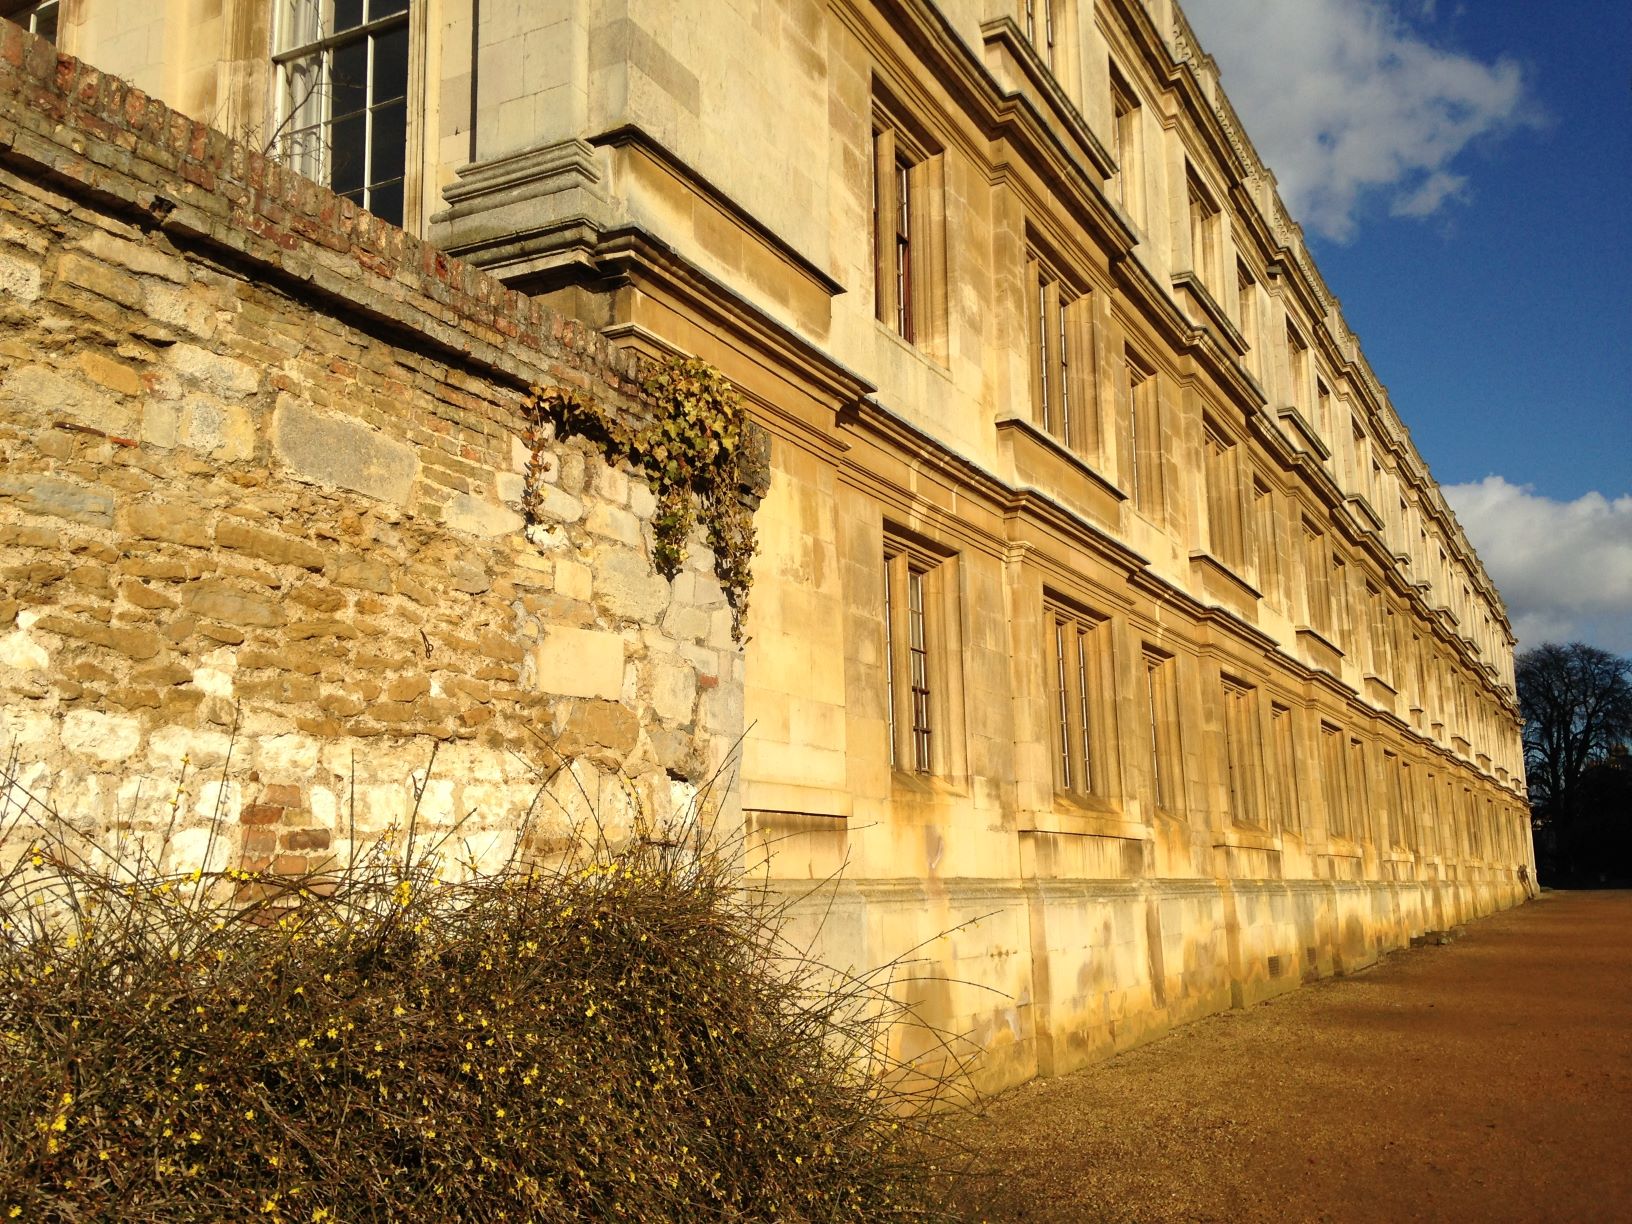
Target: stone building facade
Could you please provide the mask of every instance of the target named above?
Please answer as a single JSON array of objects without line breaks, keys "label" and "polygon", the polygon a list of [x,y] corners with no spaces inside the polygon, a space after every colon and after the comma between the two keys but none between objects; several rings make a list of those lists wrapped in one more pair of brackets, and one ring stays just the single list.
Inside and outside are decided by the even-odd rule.
[{"label": "stone building facade", "polygon": [[[1066,1070],[1201,1015],[1361,965],[1414,936],[1523,900],[1531,860],[1509,626],[1502,604],[1345,321],[1178,7],[1169,0],[801,0],[729,5],[692,0],[279,0],[190,0],[112,24],[93,0],[59,0],[58,43],[405,225],[391,268],[460,268],[458,282],[522,290],[505,307],[578,321],[579,352],[701,355],[741,388],[772,445],[744,655],[662,610],[660,646],[643,641],[657,604],[606,608],[594,566],[581,598],[586,631],[623,633],[625,679],[595,695],[635,710],[642,745],[677,727],[716,740],[746,716],[737,799],[772,884],[799,898],[826,955],[854,967],[886,963],[929,1020],[979,1042],[988,1086]],[[250,355],[253,453],[297,483],[262,488],[241,503],[276,515],[290,492],[322,567],[243,556],[224,494],[197,563],[300,585],[334,583],[323,524],[332,510],[276,448],[281,384],[264,337]],[[507,519],[503,446],[465,475],[491,582],[534,563]],[[423,450],[393,514],[464,531]],[[22,280],[41,301],[82,291],[59,270],[69,245],[53,237]],[[506,399],[474,392],[430,413],[460,431]],[[577,570],[556,568],[534,633],[546,639]],[[676,683],[693,701],[656,706],[658,660],[687,660]],[[404,542],[398,563],[425,585],[439,561]],[[30,649],[67,648],[31,610]],[[670,597],[718,605],[704,573]],[[45,339],[8,347],[8,382]],[[8,518],[41,492],[0,500]],[[505,316],[484,287],[485,326]],[[526,687],[530,645],[508,680]],[[275,292],[248,275],[233,293]]]}]

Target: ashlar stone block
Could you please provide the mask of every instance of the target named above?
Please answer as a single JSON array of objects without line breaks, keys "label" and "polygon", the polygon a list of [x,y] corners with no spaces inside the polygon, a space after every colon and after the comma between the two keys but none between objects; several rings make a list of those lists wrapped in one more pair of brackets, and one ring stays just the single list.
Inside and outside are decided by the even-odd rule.
[{"label": "ashlar stone block", "polygon": [[467,493],[459,493],[451,498],[444,510],[444,522],[451,528],[486,538],[504,535],[521,530],[525,524],[522,516],[505,506],[483,500]]},{"label": "ashlar stone block", "polygon": [[408,506],[419,469],[419,461],[409,445],[387,436],[358,421],[321,413],[288,396],[281,396],[272,419],[272,450],[295,478],[314,484],[343,488],[402,506]]},{"label": "ashlar stone block", "polygon": [[42,365],[27,365],[12,371],[0,383],[0,406],[13,403],[27,413],[49,413],[51,419],[64,421],[124,437],[131,432],[135,418],[133,410],[118,398],[97,387]]},{"label": "ashlar stone block", "polygon": [[115,498],[105,491],[49,476],[33,474],[0,474],[0,499],[11,499],[25,512],[57,516],[89,527],[112,527]]},{"label": "ashlar stone block", "polygon": [[594,568],[594,583],[598,602],[613,615],[644,623],[650,623],[657,620],[669,602],[670,588],[669,581],[651,571],[650,564],[644,557],[626,549],[603,549],[598,554]]},{"label": "ashlar stone block", "polygon": [[534,684],[540,691],[567,696],[616,701],[621,694],[624,668],[624,642],[620,634],[562,626],[547,629],[545,639],[532,649],[531,670]]}]

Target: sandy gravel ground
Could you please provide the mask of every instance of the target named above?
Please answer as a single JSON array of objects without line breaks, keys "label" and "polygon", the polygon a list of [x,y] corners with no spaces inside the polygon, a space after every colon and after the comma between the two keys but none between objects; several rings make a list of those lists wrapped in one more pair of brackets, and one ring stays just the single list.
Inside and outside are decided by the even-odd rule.
[{"label": "sandy gravel ground", "polygon": [[1632,893],[1548,893],[1538,902],[1473,923],[1456,943],[1401,952],[1359,975],[1321,982],[1246,1010],[1215,1016],[1080,1074],[1026,1085],[992,1102],[984,1117],[962,1124],[961,1134],[992,1173],[964,1195],[973,1218],[1001,1221],[1329,1220],[1334,1221],[1469,1220],[1632,1220]]}]

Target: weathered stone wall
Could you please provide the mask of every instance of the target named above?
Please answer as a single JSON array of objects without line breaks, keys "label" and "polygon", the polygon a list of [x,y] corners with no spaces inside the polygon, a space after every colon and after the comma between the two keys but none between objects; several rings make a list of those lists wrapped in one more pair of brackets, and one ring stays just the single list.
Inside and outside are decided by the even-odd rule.
[{"label": "weathered stone wall", "polygon": [[298,872],[405,822],[419,791],[418,827],[440,831],[461,820],[459,840],[478,860],[505,853],[527,808],[547,822],[594,807],[615,827],[638,805],[660,818],[721,764],[741,732],[741,662],[724,597],[701,546],[672,582],[653,571],[650,490],[582,440],[547,439],[541,522],[523,524],[522,398],[529,383],[569,385],[623,413],[647,413],[631,361],[607,342],[127,87],[0,22],[0,730],[29,791],[91,825],[159,829],[179,797],[173,861],[199,860],[217,814],[231,835],[213,842],[212,864]]}]

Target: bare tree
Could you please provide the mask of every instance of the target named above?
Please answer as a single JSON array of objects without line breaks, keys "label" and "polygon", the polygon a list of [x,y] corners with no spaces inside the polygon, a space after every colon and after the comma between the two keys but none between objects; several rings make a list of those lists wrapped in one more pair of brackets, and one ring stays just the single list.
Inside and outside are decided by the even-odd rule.
[{"label": "bare tree", "polygon": [[1538,820],[1568,824],[1582,814],[1583,781],[1591,767],[1604,763],[1632,737],[1632,661],[1582,643],[1548,644],[1524,652],[1516,661],[1517,688],[1524,725],[1524,744],[1532,807]]}]

